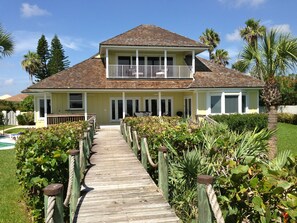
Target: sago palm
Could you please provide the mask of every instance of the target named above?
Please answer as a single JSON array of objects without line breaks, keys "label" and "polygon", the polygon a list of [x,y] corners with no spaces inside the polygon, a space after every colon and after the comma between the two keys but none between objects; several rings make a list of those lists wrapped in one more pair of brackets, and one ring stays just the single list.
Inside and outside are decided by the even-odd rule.
[{"label": "sago palm", "polygon": [[21,63],[22,67],[28,72],[30,79],[32,82],[33,84],[33,76],[37,73],[41,66],[42,65],[41,62],[40,58],[37,53],[29,51],[28,52],[25,56],[24,54],[24,59]]},{"label": "sago palm", "polygon": [[206,31],[201,34],[203,35],[199,37],[200,41],[209,47],[208,49],[209,55],[209,59],[211,59],[212,52],[213,52],[215,48],[219,45],[220,41],[220,38],[218,33],[217,33],[212,29],[206,29]]},{"label": "sago palm", "polygon": [[2,27],[0,23],[0,59],[4,57],[9,56],[13,53],[14,47],[14,43],[11,34],[6,32]]}]

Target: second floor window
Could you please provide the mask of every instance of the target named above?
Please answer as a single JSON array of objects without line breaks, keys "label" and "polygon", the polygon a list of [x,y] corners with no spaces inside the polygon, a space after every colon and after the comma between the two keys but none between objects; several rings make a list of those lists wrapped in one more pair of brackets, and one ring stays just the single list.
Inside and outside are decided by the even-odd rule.
[{"label": "second floor window", "polygon": [[69,108],[72,109],[82,109],[83,107],[83,100],[82,93],[70,93],[69,96]]}]

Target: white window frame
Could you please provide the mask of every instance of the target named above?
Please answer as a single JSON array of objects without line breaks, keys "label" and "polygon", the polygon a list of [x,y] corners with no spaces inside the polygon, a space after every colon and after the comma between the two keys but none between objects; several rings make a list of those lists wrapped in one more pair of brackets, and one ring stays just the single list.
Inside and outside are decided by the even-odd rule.
[{"label": "white window frame", "polygon": [[[226,92],[222,91],[224,92],[219,92],[207,93],[207,114],[217,115],[218,114],[246,114],[249,113],[249,98],[247,93],[245,92]],[[226,113],[225,110],[225,100],[226,96],[237,96],[238,98],[238,113]],[[211,113],[211,96],[220,96],[221,98],[221,112],[219,113]],[[239,111],[243,109],[239,108],[240,105],[242,108],[242,98],[241,101],[241,105],[239,102],[239,97],[241,96],[245,96],[246,98],[246,108],[245,106],[246,112],[244,113],[242,110],[241,113]]]},{"label": "white window frame", "polygon": [[[79,92],[70,92],[72,93],[68,93],[68,110],[72,110],[75,111],[76,110],[77,111],[84,110],[85,105],[84,98],[84,94]],[[82,96],[82,101],[81,99],[82,103],[82,107],[80,108],[70,108],[70,95],[72,94],[81,94]]]},{"label": "white window frame", "polygon": [[[37,96],[37,119],[39,120],[43,120],[46,118],[44,117],[40,117],[40,100],[44,100],[44,97],[39,96],[38,98]],[[51,97],[48,97],[45,99],[50,100],[50,113],[52,113],[52,101]]]},{"label": "white window frame", "polygon": [[[145,101],[148,100],[149,100],[149,110],[148,108],[149,111],[153,110],[151,108],[151,100],[157,100],[157,114],[158,112],[161,108],[159,109],[158,97],[145,97],[143,101],[143,110],[146,110],[146,109],[145,105],[146,107]],[[174,105],[173,107],[174,100],[173,102],[173,97],[161,97],[161,100],[165,100],[165,113],[168,114],[168,100],[171,100],[171,116],[173,116],[173,109]]]},{"label": "white window frame", "polygon": [[[192,116],[193,113],[192,109],[193,101],[192,96],[185,96],[184,99],[184,117],[187,117],[185,118]],[[187,111],[191,111],[191,114],[187,114],[186,112],[186,106],[185,102],[187,99],[187,105],[189,106],[189,100],[191,101],[191,105],[189,108],[188,106]]]},{"label": "white window frame", "polygon": [[[120,100],[124,100],[123,99],[122,97],[111,97],[110,100],[110,122],[117,122],[119,121],[118,112],[118,103],[116,103]],[[126,104],[125,109],[123,106],[123,108],[125,111],[126,114],[127,112],[127,102],[128,100],[132,100],[133,106],[133,114],[129,114],[133,116],[136,111],[136,100],[138,100],[139,110],[140,112],[141,110],[141,102],[139,97],[126,97],[125,100],[126,101],[125,106]],[[115,106],[115,119],[112,119],[112,101],[114,100],[116,101]],[[124,102],[123,105],[124,106]]]}]

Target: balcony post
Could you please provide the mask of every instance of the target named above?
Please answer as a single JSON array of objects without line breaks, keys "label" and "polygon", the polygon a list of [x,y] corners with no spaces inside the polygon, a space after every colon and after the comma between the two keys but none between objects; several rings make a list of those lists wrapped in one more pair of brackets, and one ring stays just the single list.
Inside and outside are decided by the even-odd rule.
[{"label": "balcony post", "polygon": [[106,49],[106,77],[109,78],[109,58],[108,49]]},{"label": "balcony post", "polygon": [[164,50],[164,75],[166,79],[167,77],[167,50]]},{"label": "balcony post", "polygon": [[125,118],[126,110],[126,103],[125,96],[125,92],[122,92],[122,96],[123,108],[123,116],[122,114],[123,118],[122,116],[123,120]]},{"label": "balcony post", "polygon": [[200,114],[199,113],[199,107],[198,105],[199,101],[199,97],[198,99],[199,95],[197,90],[196,93],[196,115]]},{"label": "balcony post", "polygon": [[195,52],[193,49],[192,54],[192,72],[191,76],[192,78],[195,72]]},{"label": "balcony post", "polygon": [[84,111],[85,109],[84,113],[85,111],[84,115],[85,117],[85,121],[89,120],[88,119],[87,112],[87,105],[88,107],[87,98],[87,94],[88,93],[84,92]]},{"label": "balcony post", "polygon": [[161,102],[161,93],[159,90],[158,95],[158,116],[162,116]]},{"label": "balcony post", "polygon": [[136,78],[139,78],[139,60],[138,49],[136,49]]},{"label": "balcony post", "polygon": [[45,91],[44,96],[44,126],[47,127],[47,96]]}]

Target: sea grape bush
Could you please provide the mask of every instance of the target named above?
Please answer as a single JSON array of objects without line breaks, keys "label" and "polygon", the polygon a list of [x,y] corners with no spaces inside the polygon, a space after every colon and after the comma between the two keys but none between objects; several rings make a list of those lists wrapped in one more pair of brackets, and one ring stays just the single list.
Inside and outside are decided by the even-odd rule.
[{"label": "sea grape bush", "polygon": [[26,130],[18,139],[15,147],[16,151],[17,167],[17,177],[23,189],[27,203],[31,210],[34,218],[34,222],[43,222],[44,212],[43,194],[42,189],[52,183],[62,183],[64,186],[64,192],[66,191],[68,178],[68,156],[67,151],[73,149],[78,149],[79,138],[83,135],[83,131],[87,128],[86,122],[73,122],[71,123],[65,123],[48,127],[47,128],[31,129]]},{"label": "sea grape bush", "polygon": [[[267,141],[272,133],[265,129],[255,129],[251,131],[231,131],[226,124],[211,125],[204,123],[197,125],[179,118],[161,117],[148,117],[136,118],[130,117],[123,120],[141,135],[147,136],[150,152],[157,160],[157,149],[161,144],[169,148],[169,178],[170,202],[178,215],[184,222],[190,222],[198,216],[197,203],[197,174],[208,174],[214,176],[216,180],[214,185],[222,211],[227,222],[266,222],[297,222],[297,179],[296,175],[297,171],[296,157],[287,151],[281,153],[272,161],[267,160]],[[150,169],[150,173],[154,176],[157,174]]]}]

